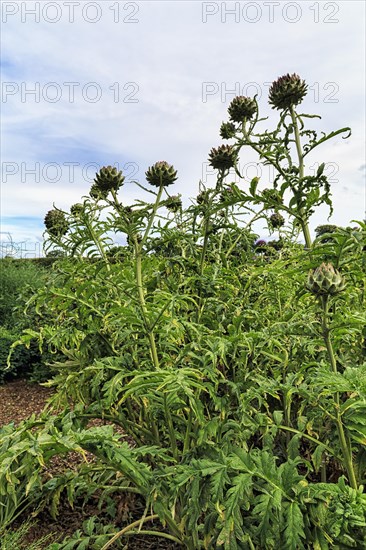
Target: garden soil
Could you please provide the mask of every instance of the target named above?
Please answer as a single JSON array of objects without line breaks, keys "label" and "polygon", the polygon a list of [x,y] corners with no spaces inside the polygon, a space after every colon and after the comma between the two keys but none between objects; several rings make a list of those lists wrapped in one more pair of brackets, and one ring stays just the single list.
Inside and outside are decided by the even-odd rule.
[{"label": "garden soil", "polygon": [[[45,509],[37,517],[32,518],[30,512],[16,521],[15,528],[28,519],[32,521],[32,526],[23,542],[24,550],[28,548],[30,544],[48,535],[50,537],[45,545],[39,545],[36,550],[43,550],[52,542],[60,542],[67,536],[81,528],[83,521],[93,515],[101,517],[101,513],[97,506],[97,499],[95,505],[91,504],[83,507],[74,506],[72,510],[66,501],[60,503],[59,515],[55,521]],[[48,399],[52,395],[53,390],[25,380],[17,380],[0,385],[0,427],[11,422],[18,424],[22,421],[28,419],[32,414],[39,415],[43,409]],[[129,539],[125,550],[179,550],[180,546],[155,536],[136,536]],[[47,469],[47,477],[69,468],[76,469],[81,457],[76,453],[69,453],[63,457],[54,457]],[[136,516],[131,521],[140,518],[144,511],[143,503],[136,501],[131,502],[131,496],[121,495],[117,504],[117,509],[121,518],[127,512]],[[150,525],[146,523],[144,528],[159,529],[159,525]],[[116,549],[115,544],[110,550]]]}]

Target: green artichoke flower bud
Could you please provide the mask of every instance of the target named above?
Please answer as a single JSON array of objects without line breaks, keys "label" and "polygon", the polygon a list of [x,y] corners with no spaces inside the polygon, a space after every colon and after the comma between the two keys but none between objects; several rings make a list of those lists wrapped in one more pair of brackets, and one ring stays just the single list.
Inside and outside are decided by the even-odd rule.
[{"label": "green artichoke flower bud", "polygon": [[134,213],[132,208],[130,207],[132,206],[126,206],[122,208],[123,214],[124,214],[126,219],[127,219],[127,222],[132,222],[134,218]]},{"label": "green artichoke flower bud", "polygon": [[[129,246],[133,246],[134,244],[134,236],[127,235],[127,243]],[[140,243],[142,240],[142,235],[139,231],[137,234],[136,232],[136,238],[138,243]]]},{"label": "green artichoke flower bud", "polygon": [[329,233],[333,233],[337,231],[337,227],[336,225],[328,224],[323,224],[325,225],[320,225],[316,227],[315,231],[316,237],[319,237],[324,234]]},{"label": "green artichoke flower bud", "polygon": [[233,193],[234,193],[233,189],[230,187],[224,187],[222,191],[219,198],[220,202],[224,202],[228,200],[233,197]]},{"label": "green artichoke flower bud", "polygon": [[333,265],[329,263],[322,263],[319,267],[309,272],[306,286],[309,291],[318,296],[325,295],[333,295],[339,293],[344,289],[345,285],[344,279],[338,271],[334,269]]},{"label": "green artichoke flower bud", "polygon": [[128,254],[128,250],[126,246],[116,245],[108,249],[107,254],[108,258],[114,261],[114,263],[122,262]]},{"label": "green artichoke flower bud", "polygon": [[291,75],[288,74],[278,78],[277,80],[273,82],[269,91],[269,102],[273,107],[271,108],[283,109],[287,109],[300,103],[301,103],[307,92],[307,86],[304,80],[303,80],[295,73]]},{"label": "green artichoke flower bud", "polygon": [[274,203],[281,204],[283,203],[283,200],[278,190],[274,189],[269,189],[267,188],[262,191],[262,195],[264,199],[265,200],[270,201]]},{"label": "green artichoke flower bud", "polygon": [[270,222],[271,226],[275,229],[282,227],[284,225],[285,221],[284,217],[279,213],[277,211],[270,216]]},{"label": "green artichoke flower bud", "polygon": [[176,181],[177,177],[177,171],[175,170],[173,165],[169,165],[166,161],[157,161],[153,166],[149,167],[145,174],[148,182],[152,185],[158,187],[162,186],[165,187],[172,184]]},{"label": "green artichoke flower bud", "polygon": [[67,221],[63,212],[59,210],[54,209],[49,211],[48,211],[45,217],[44,221],[46,228],[51,235],[58,237],[65,235],[68,231],[69,225]]},{"label": "green artichoke flower bud", "polygon": [[283,249],[284,245],[284,241],[281,239],[277,240],[273,240],[268,242],[267,245],[275,250],[279,251],[279,250]]},{"label": "green artichoke flower bud", "polygon": [[254,243],[254,247],[256,251],[261,252],[265,251],[267,247],[267,242],[263,239],[259,239]]},{"label": "green artichoke flower bud", "polygon": [[175,196],[171,196],[165,201],[165,205],[167,209],[174,213],[179,211],[181,209],[182,205],[182,201],[180,197],[180,195],[173,195]]},{"label": "green artichoke flower bud", "polygon": [[196,199],[198,204],[202,205],[202,204],[207,202],[208,198],[208,192],[206,191],[202,191],[197,195]]},{"label": "green artichoke flower bud", "polygon": [[82,213],[82,212],[84,208],[83,204],[79,203],[76,203],[70,207],[70,213],[75,217]]},{"label": "green artichoke flower bud", "polygon": [[235,166],[237,158],[237,154],[235,150],[232,146],[228,145],[222,145],[217,148],[212,148],[210,152],[209,157],[210,164],[214,169],[223,170],[227,170]]},{"label": "green artichoke flower bud", "polygon": [[220,131],[220,137],[227,140],[232,138],[235,137],[236,129],[235,125],[231,122],[224,122],[221,124]]},{"label": "green artichoke flower bud", "polygon": [[242,122],[246,119],[251,119],[257,110],[257,106],[255,100],[251,98],[242,96],[238,96],[233,99],[228,108],[228,112],[231,120],[235,122]]},{"label": "green artichoke flower bud", "polygon": [[92,198],[96,200],[101,200],[106,198],[108,193],[109,192],[101,191],[99,187],[96,183],[93,183],[90,189],[89,193]]},{"label": "green artichoke flower bud", "polygon": [[123,183],[125,178],[122,174],[122,171],[118,171],[116,167],[108,166],[106,167],[102,167],[94,180],[96,186],[99,191],[106,196],[111,190],[117,191],[121,187]]}]

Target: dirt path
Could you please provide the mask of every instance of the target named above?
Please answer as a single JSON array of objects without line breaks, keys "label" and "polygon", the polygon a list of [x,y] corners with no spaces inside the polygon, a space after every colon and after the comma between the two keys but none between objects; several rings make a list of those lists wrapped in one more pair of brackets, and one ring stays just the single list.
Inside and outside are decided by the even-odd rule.
[{"label": "dirt path", "polygon": [[[11,422],[16,424],[28,418],[34,413],[38,415],[43,409],[48,399],[52,394],[54,390],[23,380],[18,380],[0,385],[0,427]],[[23,541],[25,550],[33,543],[46,535],[51,535],[51,540],[45,545],[37,545],[37,550],[44,550],[53,541],[63,539],[67,534],[71,534],[82,526],[83,521],[93,515],[100,516],[101,512],[96,505],[78,506],[71,509],[64,498],[65,502],[61,501],[58,519],[54,520],[46,509],[34,519],[32,527]],[[135,536],[128,540],[128,550],[177,550],[181,547],[164,539],[153,536]],[[62,469],[74,468],[80,460],[79,456],[72,456],[76,453],[69,453],[68,457],[54,457],[48,466],[47,470],[50,475],[58,475]],[[135,507],[135,502],[126,502],[126,495],[116,495],[117,508]],[[144,509],[137,506],[133,520],[138,519],[142,516]],[[28,519],[26,515],[17,520],[13,528]],[[157,530],[162,527],[157,523],[151,527]],[[112,549],[118,547],[114,545]]]},{"label": "dirt path", "polygon": [[30,383],[24,380],[18,380],[6,383],[0,387],[0,426],[13,422],[17,424],[21,421],[27,419],[34,413],[39,414],[45,406],[47,399],[52,395],[53,390],[41,386],[35,383]]}]

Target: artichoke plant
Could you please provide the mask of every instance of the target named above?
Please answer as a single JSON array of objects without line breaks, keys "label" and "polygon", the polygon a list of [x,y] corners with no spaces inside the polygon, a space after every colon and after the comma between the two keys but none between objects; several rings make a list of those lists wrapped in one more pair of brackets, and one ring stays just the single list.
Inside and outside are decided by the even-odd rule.
[{"label": "artichoke plant", "polygon": [[242,96],[238,96],[233,99],[228,108],[228,112],[231,120],[235,122],[242,122],[246,119],[251,119],[257,110],[257,106],[255,100],[251,98]]},{"label": "artichoke plant", "polygon": [[180,195],[172,195],[174,196],[170,196],[165,202],[165,205],[167,209],[174,213],[178,212],[182,207],[182,201],[180,197]]},{"label": "artichoke plant", "polygon": [[315,231],[316,237],[319,237],[327,233],[332,233],[336,232],[338,228],[336,225],[328,224],[323,224],[325,225],[320,225],[315,228]]},{"label": "artichoke plant", "polygon": [[153,166],[149,167],[145,174],[148,182],[152,185],[158,187],[162,186],[165,187],[172,184],[176,181],[177,177],[177,171],[175,170],[173,165],[169,165],[166,161],[157,161]]},{"label": "artichoke plant", "polygon": [[220,137],[223,139],[227,140],[232,138],[235,137],[236,129],[235,125],[231,122],[224,122],[221,124],[220,131]]},{"label": "artichoke plant", "polygon": [[83,204],[79,203],[75,203],[77,204],[73,204],[70,208],[70,213],[75,217],[82,213],[82,212],[84,208]]},{"label": "artichoke plant", "polygon": [[287,109],[301,103],[307,92],[307,86],[304,80],[303,80],[295,73],[291,75],[289,74],[280,77],[275,81],[273,82],[269,91],[269,103],[275,108],[280,109]]},{"label": "artichoke plant", "polygon": [[122,174],[122,171],[118,171],[116,167],[108,166],[101,168],[100,172],[96,174],[94,181],[95,185],[93,192],[99,192],[102,196],[106,196],[110,191],[117,191],[121,187],[123,183],[125,178]]},{"label": "artichoke plant", "polygon": [[222,145],[217,148],[212,148],[210,152],[209,157],[210,164],[214,169],[223,170],[228,170],[234,167],[236,163],[237,158],[237,154],[235,150],[232,146],[228,145]]},{"label": "artichoke plant", "polygon": [[90,189],[89,193],[91,197],[97,201],[103,199],[105,199],[107,196],[108,192],[102,191],[100,189],[98,185],[99,184],[93,183]]},{"label": "artichoke plant", "polygon": [[65,235],[68,231],[69,225],[63,212],[57,209],[53,209],[48,211],[45,217],[44,221],[46,228],[51,235],[58,237]]},{"label": "artichoke plant", "polygon": [[275,229],[282,227],[284,225],[285,221],[284,217],[278,212],[274,212],[270,217],[270,222],[271,226]]},{"label": "artichoke plant", "polygon": [[315,269],[310,271],[308,277],[306,285],[307,289],[312,293],[318,296],[334,295],[342,291],[346,285],[341,274],[329,263],[327,264],[323,262],[320,266]]},{"label": "artichoke plant", "polygon": [[263,199],[270,202],[279,204],[283,204],[283,199],[280,194],[278,190],[274,189],[265,188],[262,192]]}]

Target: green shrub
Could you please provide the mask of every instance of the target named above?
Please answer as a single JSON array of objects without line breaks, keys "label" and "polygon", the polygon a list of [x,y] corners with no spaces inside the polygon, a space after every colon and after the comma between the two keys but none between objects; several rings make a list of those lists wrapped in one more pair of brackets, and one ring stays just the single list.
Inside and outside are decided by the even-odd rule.
[{"label": "green shrub", "polygon": [[11,362],[9,368],[7,365],[7,360],[12,344],[19,339],[19,334],[6,328],[0,327],[0,383],[3,383],[4,379],[14,378],[14,377],[27,375],[32,369],[36,363],[40,361],[40,356],[36,342],[28,349],[24,346],[17,346],[13,352],[11,358]]},{"label": "green shrub", "polygon": [[34,295],[37,290],[43,286],[50,272],[43,267],[39,266],[34,259],[16,259],[6,258],[0,260],[0,384],[6,379],[17,377],[30,377],[32,381],[45,381],[49,375],[49,370],[46,363],[54,358],[45,350],[41,353],[35,340],[30,340],[26,346],[16,346],[12,352],[10,364],[7,367],[7,358],[12,344],[19,340],[23,330],[30,327],[34,329],[38,326],[39,317],[33,308],[29,308],[25,311],[27,301]]},{"label": "green shrub", "polygon": [[21,322],[22,318],[19,310],[31,293],[42,286],[46,272],[45,270],[38,266],[31,260],[4,258],[6,259],[0,259],[0,325],[9,328],[17,328]]}]

